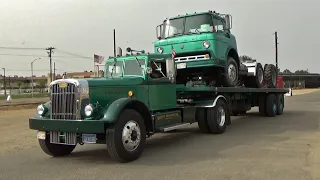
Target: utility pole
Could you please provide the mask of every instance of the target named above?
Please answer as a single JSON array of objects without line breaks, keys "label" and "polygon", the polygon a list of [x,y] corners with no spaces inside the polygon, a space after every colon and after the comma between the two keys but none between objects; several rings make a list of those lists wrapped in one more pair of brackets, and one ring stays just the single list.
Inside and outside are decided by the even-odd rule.
[{"label": "utility pole", "polygon": [[113,36],[114,40],[114,58],[116,58],[116,33],[114,28],[113,33],[114,38]]},{"label": "utility pole", "polygon": [[54,64],[54,69],[53,67],[54,73],[53,71],[54,76],[53,80],[57,79],[56,78],[56,74],[55,61]]},{"label": "utility pole", "polygon": [[37,60],[42,58],[36,58],[38,59],[34,59],[31,63],[31,81],[32,93],[32,97],[33,99],[33,94],[34,90],[33,89],[34,86],[33,75],[34,77],[33,72],[33,63]]},{"label": "utility pole", "polygon": [[6,81],[5,68],[2,68],[4,72],[3,80],[4,86],[4,95],[6,96],[7,95],[6,90]]},{"label": "utility pole", "polygon": [[10,75],[9,76],[9,95],[11,95],[11,88]]},{"label": "utility pole", "polygon": [[50,81],[51,83],[53,79],[52,68],[52,50],[56,48],[53,47],[47,47],[49,48],[45,49],[49,51],[47,52],[50,59]]},{"label": "utility pole", "polygon": [[276,74],[278,78],[278,35],[276,30],[275,35],[275,50],[276,64]]}]

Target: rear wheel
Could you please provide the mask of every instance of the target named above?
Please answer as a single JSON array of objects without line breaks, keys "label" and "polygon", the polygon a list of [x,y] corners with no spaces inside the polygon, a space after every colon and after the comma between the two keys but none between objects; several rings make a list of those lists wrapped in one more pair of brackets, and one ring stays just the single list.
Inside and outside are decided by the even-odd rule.
[{"label": "rear wheel", "polygon": [[226,128],[227,122],[230,121],[230,116],[226,102],[219,98],[215,106],[215,107],[207,109],[207,122],[211,133],[216,134],[221,134],[225,132]]},{"label": "rear wheel", "polygon": [[110,127],[107,128],[106,133],[106,141],[108,152],[112,159],[123,163],[132,161],[138,159],[142,153],[144,149],[146,138],[146,129],[143,117],[136,111],[132,109],[125,109],[121,114],[117,122]]},{"label": "rear wheel", "polygon": [[196,119],[198,123],[198,126],[199,128],[202,133],[209,133],[210,131],[207,121],[206,116],[206,108],[197,108],[196,113]]},{"label": "rear wheel", "polygon": [[276,95],[277,103],[277,113],[275,114],[280,115],[283,113],[284,105],[284,95],[282,94],[278,94]]},{"label": "rear wheel", "polygon": [[257,63],[255,75],[256,74],[255,76],[248,76],[244,77],[244,82],[246,87],[260,88],[263,87],[264,73],[263,67],[262,67],[261,63]]},{"label": "rear wheel", "polygon": [[267,86],[267,87],[271,88],[275,88],[277,83],[276,71],[276,67],[272,64],[268,64],[265,66],[264,73],[264,81]]},{"label": "rear wheel", "polygon": [[58,144],[54,144],[50,143],[50,136],[47,134],[45,139],[39,139],[38,141],[41,148],[45,153],[51,156],[55,157],[64,156],[68,155],[75,149],[76,145],[70,145]]},{"label": "rear wheel", "polygon": [[267,95],[266,98],[266,115],[270,117],[272,117],[276,116],[277,112],[277,102],[276,95],[272,93],[271,93]]},{"label": "rear wheel", "polygon": [[266,116],[266,98],[264,94],[261,94],[259,97],[259,112],[262,116]]}]

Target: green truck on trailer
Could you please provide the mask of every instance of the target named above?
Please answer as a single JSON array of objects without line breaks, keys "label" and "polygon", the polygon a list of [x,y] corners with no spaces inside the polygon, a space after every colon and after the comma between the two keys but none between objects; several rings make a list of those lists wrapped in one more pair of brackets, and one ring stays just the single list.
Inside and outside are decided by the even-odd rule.
[{"label": "green truck on trailer", "polygon": [[[271,117],[283,114],[284,102],[284,94],[290,90],[269,87],[272,81],[257,79],[264,82],[262,88],[244,87],[245,81],[238,81],[243,86],[232,87],[222,87],[203,76],[206,66],[187,66],[178,68],[179,63],[171,53],[146,53],[142,52],[134,54],[130,48],[126,49],[130,54],[111,57],[105,61],[105,77],[97,78],[75,79],[59,79],[50,83],[50,101],[37,107],[35,116],[29,119],[29,128],[37,131],[37,138],[43,151],[52,156],[64,156],[70,154],[78,144],[106,144],[108,152],[112,159],[121,162],[127,162],[135,160],[140,157],[144,149],[146,139],[156,133],[170,131],[188,126],[193,123],[197,123],[200,130],[204,133],[220,134],[226,131],[227,125],[231,124],[230,116],[248,111],[253,107],[259,107],[259,111],[262,115]],[[249,62],[255,66],[250,67],[243,65],[243,78],[256,76],[256,62]],[[268,67],[274,67],[266,64],[264,74],[269,73]],[[196,70],[201,74],[195,75]]]}]

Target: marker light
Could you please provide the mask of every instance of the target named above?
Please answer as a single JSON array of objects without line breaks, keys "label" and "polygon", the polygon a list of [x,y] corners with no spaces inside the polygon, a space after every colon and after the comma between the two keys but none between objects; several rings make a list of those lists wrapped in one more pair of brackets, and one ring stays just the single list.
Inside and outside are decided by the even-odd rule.
[{"label": "marker light", "polygon": [[133,91],[129,91],[128,94],[129,97],[132,97],[133,95]]}]

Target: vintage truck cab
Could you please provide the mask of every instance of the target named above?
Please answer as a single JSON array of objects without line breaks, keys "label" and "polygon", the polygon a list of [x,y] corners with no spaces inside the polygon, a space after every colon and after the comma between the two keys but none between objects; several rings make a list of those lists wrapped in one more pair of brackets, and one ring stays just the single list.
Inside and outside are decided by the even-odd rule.
[{"label": "vintage truck cab", "polygon": [[166,19],[161,25],[157,26],[157,36],[158,40],[154,43],[154,51],[159,54],[166,53],[170,53],[173,49],[176,54],[175,59],[178,69],[184,69],[188,74],[192,71],[197,72],[204,71],[206,76],[215,81],[220,80],[219,84],[223,86],[236,86],[238,82],[239,78],[240,61],[238,55],[236,39],[234,35],[232,35],[230,31],[232,23],[231,15],[217,13],[214,11],[210,11],[206,12],[201,12],[182,15]]},{"label": "vintage truck cab", "polygon": [[176,110],[177,105],[176,100],[175,68],[170,54],[143,54],[134,54],[109,58],[105,62],[105,72],[104,77],[97,78],[75,79],[62,79],[56,80],[50,83],[50,101],[37,107],[35,116],[29,119],[29,125],[30,129],[38,130],[37,135],[40,146],[44,152],[52,156],[63,156],[71,153],[77,144],[92,143],[106,143],[108,151],[113,159],[123,162],[127,162],[138,158],[143,150],[144,145],[146,138],[156,132],[165,131],[165,128],[181,125],[181,117],[180,112]]}]

